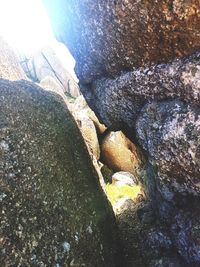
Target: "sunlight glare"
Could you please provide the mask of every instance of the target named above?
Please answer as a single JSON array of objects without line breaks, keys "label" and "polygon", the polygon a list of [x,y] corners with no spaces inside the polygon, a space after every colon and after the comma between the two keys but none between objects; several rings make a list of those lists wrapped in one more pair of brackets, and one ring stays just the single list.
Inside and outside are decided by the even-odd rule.
[{"label": "sunlight glare", "polygon": [[53,38],[53,34],[51,28],[47,15],[43,6],[41,0],[0,0],[0,33],[4,38],[4,39],[17,49],[26,53],[29,53],[35,51],[40,48],[41,45],[45,45],[51,42]]},{"label": "sunlight glare", "polygon": [[73,58],[64,45],[62,49],[56,41],[45,9],[43,5],[42,0],[0,0],[0,34],[4,39],[8,43],[13,47],[15,51],[27,55],[32,55],[46,46],[50,46],[57,50],[58,55],[63,63],[68,66],[68,69],[71,69],[72,75],[75,62]]}]

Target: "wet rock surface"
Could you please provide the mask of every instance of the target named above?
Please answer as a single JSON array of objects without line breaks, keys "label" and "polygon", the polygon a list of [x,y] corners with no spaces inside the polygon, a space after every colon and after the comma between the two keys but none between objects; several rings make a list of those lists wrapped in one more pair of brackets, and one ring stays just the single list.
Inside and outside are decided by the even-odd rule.
[{"label": "wet rock surface", "polygon": [[0,210],[1,214],[0,227],[0,266],[100,266],[117,266],[115,227],[112,211],[99,186],[98,179],[85,145],[75,122],[68,110],[65,103],[58,94],[50,93],[28,81],[12,82],[1,80],[0,85]]}]

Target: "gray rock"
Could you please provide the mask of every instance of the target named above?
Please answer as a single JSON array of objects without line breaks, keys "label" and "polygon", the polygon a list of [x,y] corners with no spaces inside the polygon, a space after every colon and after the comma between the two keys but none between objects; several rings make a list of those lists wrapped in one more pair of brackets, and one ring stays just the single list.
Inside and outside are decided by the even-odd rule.
[{"label": "gray rock", "polygon": [[104,78],[95,80],[90,86],[82,86],[83,93],[88,103],[104,123],[109,127],[116,130],[129,127],[134,127],[136,119],[140,113],[142,108],[147,102],[155,100],[159,101],[167,99],[179,99],[187,102],[191,104],[200,105],[200,53],[197,53],[187,58],[178,59],[170,63],[157,65],[147,68],[142,67],[128,72],[122,72],[121,75],[114,78]]},{"label": "gray rock", "polygon": [[[200,5],[196,0],[149,1],[113,0],[109,1],[75,0],[64,1],[60,0],[54,6],[53,1],[44,1],[48,9],[57,38],[61,40],[69,47],[77,62],[76,71],[80,80],[81,90],[89,105],[101,121],[111,130],[122,130],[142,148],[147,159],[147,163],[140,181],[144,184],[147,197],[152,208],[152,212],[142,212],[136,207],[119,218],[119,222],[125,251],[129,256],[127,266],[148,266],[153,260],[156,266],[179,266],[200,266],[199,217],[199,188],[200,154],[199,149],[200,117],[200,30],[199,26],[200,18]],[[153,230],[162,228],[161,240],[154,235],[151,244],[149,234]],[[157,223],[152,221],[152,213],[156,216]],[[171,247],[167,246],[166,240],[170,240]],[[179,265],[179,255],[183,260]]]},{"label": "gray rock", "polygon": [[[27,74],[30,79],[36,82],[40,82],[47,77],[52,77],[59,85],[62,91],[67,94],[73,97],[78,97],[80,94],[78,85],[72,76],[68,71],[57,55],[56,50],[54,47],[48,46],[49,47],[45,47],[27,59],[21,60],[22,64],[23,67]],[[67,58],[67,53],[66,55],[64,54]],[[20,56],[23,58],[23,55]]]},{"label": "gray rock", "polygon": [[58,94],[50,93],[27,81],[13,82],[1,80],[0,85],[0,211],[1,215],[0,228],[0,266],[79,266],[98,267],[117,266],[118,259],[116,257],[117,242],[113,214],[109,205],[99,185],[98,178],[80,133],[74,120],[68,110],[65,103]]},{"label": "gray rock", "polygon": [[138,139],[144,150],[148,152],[150,162],[157,168],[158,172],[157,180],[157,185],[162,193],[163,197],[168,201],[172,201],[173,198],[177,198],[175,192],[184,195],[191,194],[195,196],[199,196],[200,190],[200,155],[199,151],[200,113],[200,108],[192,106],[183,102],[173,100],[158,103],[154,102],[146,105],[138,119],[136,126]]},{"label": "gray rock", "polygon": [[112,184],[117,186],[121,186],[126,185],[133,186],[138,183],[137,182],[137,181],[136,177],[132,174],[128,172],[124,172],[122,171],[120,172],[114,173],[112,176]]}]

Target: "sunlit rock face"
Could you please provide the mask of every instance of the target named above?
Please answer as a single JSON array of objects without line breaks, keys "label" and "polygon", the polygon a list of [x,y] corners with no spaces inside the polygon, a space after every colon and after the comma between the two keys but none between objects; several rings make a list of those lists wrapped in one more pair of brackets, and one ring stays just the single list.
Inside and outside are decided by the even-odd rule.
[{"label": "sunlit rock face", "polygon": [[19,60],[15,54],[5,41],[3,40],[1,36],[0,37],[0,79],[7,79],[13,81],[22,79],[26,79],[26,76],[19,63]]},{"label": "sunlit rock face", "polygon": [[168,1],[156,0],[157,1],[115,0],[96,1],[92,0],[68,0],[50,1],[44,0],[51,16],[56,34],[59,40],[65,42],[70,49],[77,62],[76,72],[80,80],[87,83],[99,76],[113,76],[123,70],[129,70],[136,66],[140,66],[148,64],[164,62],[168,61],[177,57],[188,55],[200,48],[200,37],[199,33],[200,15],[200,2],[195,0]]},{"label": "sunlit rock face", "polygon": [[25,81],[11,82],[1,79],[0,84],[0,212],[1,216],[0,225],[0,266],[64,266],[113,267],[117,266],[116,250],[117,244],[114,220],[112,211],[99,185],[97,174],[93,166],[82,137],[72,116],[69,112],[63,99],[57,94],[48,92],[30,82]]},{"label": "sunlit rock face", "polygon": [[[155,257],[155,247],[160,251],[166,251],[169,259],[174,258],[174,253],[183,260],[182,266],[200,266],[200,241],[199,203],[200,159],[199,146],[200,122],[200,2],[191,0],[173,1],[137,1],[133,0],[109,1],[66,1],[62,0],[56,3],[53,9],[51,3],[47,4],[57,37],[69,47],[77,62],[76,71],[80,80],[81,90],[89,105],[109,129],[123,130],[137,142],[143,150],[147,159],[147,163],[142,180],[148,197],[156,217],[157,223],[162,225],[165,229],[159,236],[166,232],[170,239],[171,245],[170,252],[156,236],[153,242],[145,235],[145,240],[151,247],[146,249],[153,252],[150,257]],[[146,259],[145,266],[164,266],[158,257],[153,265]],[[140,252],[144,250],[137,240],[136,245]],[[165,266],[179,266],[178,264],[174,264]],[[138,231],[133,226],[133,233]]]},{"label": "sunlit rock face", "polygon": [[[54,82],[50,86],[58,88],[58,86],[60,87],[59,91],[61,91],[66,94],[75,98],[80,95],[79,88],[77,84],[72,76],[57,55],[56,50],[53,46],[46,46],[28,58],[26,55],[20,54],[21,64],[28,77],[35,82],[43,82],[46,88],[47,82],[42,81],[45,79],[48,80],[48,76],[54,79]],[[64,55],[66,56],[66,60],[67,62],[68,53],[64,50],[65,51]],[[62,47],[60,45],[60,50]],[[57,84],[55,87],[55,83]]]}]

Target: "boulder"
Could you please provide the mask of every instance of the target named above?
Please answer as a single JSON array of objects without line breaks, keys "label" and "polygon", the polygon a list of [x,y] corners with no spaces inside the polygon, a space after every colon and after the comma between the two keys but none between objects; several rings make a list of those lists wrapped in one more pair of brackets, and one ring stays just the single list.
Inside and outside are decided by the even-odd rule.
[{"label": "boulder", "polygon": [[121,75],[114,78],[104,78],[95,80],[84,92],[84,95],[88,103],[100,119],[110,128],[117,130],[135,127],[135,123],[142,108],[148,101],[154,101],[152,100],[162,101],[166,99],[177,99],[188,102],[188,103],[200,106],[200,53],[198,52],[191,56],[181,59],[177,59],[170,63],[156,65],[149,67],[143,67],[126,72],[122,72]]},{"label": "boulder", "polygon": [[76,97],[80,95],[79,90],[78,84],[77,84],[72,76],[68,71],[57,55],[56,51],[53,47],[49,46],[50,47],[45,47],[32,56],[31,56],[27,59],[22,60],[23,64],[22,65],[27,73],[28,77],[34,81],[39,82],[40,82],[47,77],[51,76],[59,85],[62,89],[64,93],[68,94],[74,97]]},{"label": "boulder", "polygon": [[122,214],[124,212],[129,209],[129,210],[134,206],[136,205],[134,201],[131,199],[127,197],[122,197],[124,198],[120,198],[113,206],[113,209],[116,215]]},{"label": "boulder", "polygon": [[155,211],[157,210],[159,218],[165,225],[173,238],[173,242],[174,246],[183,259],[187,266],[200,266],[200,244],[199,239],[200,233],[198,229],[200,225],[199,216],[200,215],[199,204],[200,189],[199,185],[200,177],[199,173],[200,169],[199,137],[200,127],[200,108],[180,101],[170,100],[172,101],[164,101],[159,103],[155,102],[147,104],[141,112],[136,125],[138,138],[140,143],[144,150],[148,152],[149,161],[151,165],[151,171],[147,172],[146,186],[150,198],[154,204]]},{"label": "boulder", "polygon": [[200,31],[199,27],[200,19],[200,2],[195,0],[149,1],[123,0],[98,1],[90,0],[61,0],[55,1],[44,0],[57,38],[68,46],[77,63],[76,70],[81,83],[89,83],[98,77],[115,76],[123,70],[130,70],[134,67],[143,66],[147,64],[166,62],[178,57],[189,55],[200,49]]},{"label": "boulder", "polygon": [[62,95],[64,94],[62,86],[58,83],[56,79],[55,79],[51,76],[47,76],[41,80],[39,84],[41,87],[47,90],[49,90],[57,93]]},{"label": "boulder", "polygon": [[199,142],[200,124],[200,108],[195,107],[180,101],[176,101],[172,100],[159,103],[155,102],[146,105],[142,111],[137,121],[136,127],[139,141],[143,149],[148,152],[149,160],[158,172],[156,184],[164,199],[168,201],[178,200],[176,195],[190,195],[199,196],[200,192],[200,146]]},{"label": "boulder", "polygon": [[13,81],[23,79],[27,79],[25,74],[22,69],[20,65],[19,60],[17,57],[17,56],[5,41],[0,36],[0,79],[7,79]]},{"label": "boulder", "polygon": [[1,80],[0,85],[0,211],[1,215],[0,230],[0,266],[86,266],[90,267],[118,266],[119,259],[116,253],[117,247],[116,230],[112,211],[99,185],[97,173],[94,168],[81,135],[74,120],[68,110],[60,95],[48,92],[30,82],[24,81],[12,82]]},{"label": "boulder", "polygon": [[[156,215],[155,215],[152,207],[149,203],[143,202],[136,204],[128,201],[122,209],[117,216],[117,220],[119,227],[122,241],[125,253],[125,261],[123,266],[152,267],[173,267],[189,267],[189,265],[185,265],[181,260],[179,256],[174,252],[173,247],[173,243],[170,234],[165,227],[165,225],[160,223],[156,219]],[[128,208],[125,206],[128,205]]]},{"label": "boulder", "polygon": [[[200,78],[200,4],[197,0],[147,1],[123,0],[112,1],[72,0],[66,1],[60,0],[56,3],[44,0],[50,15],[56,36],[67,45],[77,61],[76,71],[80,82],[81,90],[88,104],[103,123],[111,130],[117,131],[122,130],[141,148],[147,160],[141,179],[150,204],[157,221],[147,232],[143,221],[150,219],[146,216],[139,222],[140,212],[136,207],[129,216],[122,221],[122,237],[125,249],[130,244],[129,256],[134,250],[135,256],[128,266],[171,266],[200,266],[200,260],[199,181],[200,162],[199,158]],[[126,161],[130,154],[126,152]],[[130,237],[127,242],[127,231]]]},{"label": "boulder", "polygon": [[137,180],[131,173],[127,172],[120,171],[122,172],[117,172],[112,175],[112,184],[118,186],[128,185],[129,186],[133,186],[137,184]]},{"label": "boulder", "polygon": [[104,124],[101,123],[93,111],[91,110],[83,96],[83,95],[80,96],[76,98],[78,99],[76,99],[72,110],[75,114],[78,110],[80,112],[84,112],[93,122],[95,126],[96,130],[99,135],[103,134],[105,132],[107,128]]},{"label": "boulder", "polygon": [[100,158],[100,150],[99,143],[96,131],[96,129],[93,122],[87,115],[88,114],[82,111],[81,111],[79,112],[75,112],[74,115],[75,119],[77,122],[79,128],[85,141],[89,151],[92,157],[94,156],[97,160]]},{"label": "boulder", "polygon": [[137,175],[137,172],[140,168],[142,164],[141,159],[141,155],[138,149],[122,132],[118,131],[119,132],[111,132],[106,135],[102,142],[100,146],[101,152],[101,156],[102,162],[103,162],[111,169],[116,172],[119,171],[125,171]]}]

